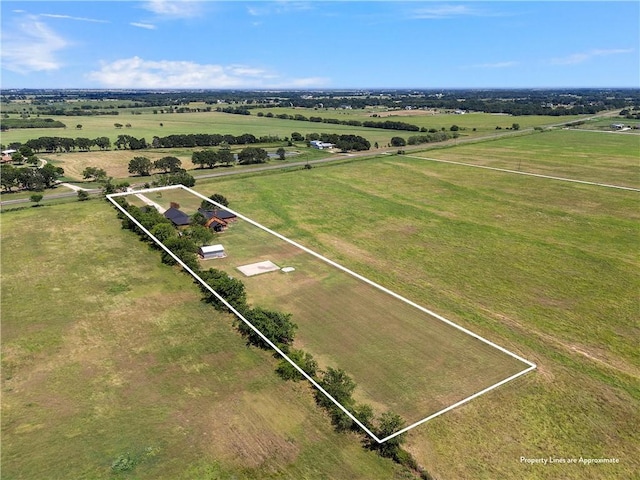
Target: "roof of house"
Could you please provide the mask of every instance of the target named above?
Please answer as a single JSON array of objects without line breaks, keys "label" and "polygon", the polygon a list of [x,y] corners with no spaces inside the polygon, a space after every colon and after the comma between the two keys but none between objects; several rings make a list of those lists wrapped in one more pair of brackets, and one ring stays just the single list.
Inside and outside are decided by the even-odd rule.
[{"label": "roof of house", "polygon": [[209,220],[214,217],[216,217],[223,220],[232,218],[236,218],[236,215],[230,212],[223,209],[206,210],[201,208],[197,210]]},{"label": "roof of house", "polygon": [[188,215],[180,210],[176,208],[172,207],[165,211],[164,216],[169,219],[173,223],[178,226],[187,225],[190,223],[190,219]]}]

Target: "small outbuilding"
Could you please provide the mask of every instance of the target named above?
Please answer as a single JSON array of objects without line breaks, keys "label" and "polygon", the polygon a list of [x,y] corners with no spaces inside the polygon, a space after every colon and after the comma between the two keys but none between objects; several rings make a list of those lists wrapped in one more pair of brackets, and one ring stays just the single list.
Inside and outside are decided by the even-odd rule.
[{"label": "small outbuilding", "polygon": [[320,141],[318,140],[313,140],[309,142],[309,143],[312,148],[321,149],[329,149],[334,147],[334,144],[329,143]]},{"label": "small outbuilding", "polygon": [[226,256],[224,248],[220,243],[216,245],[204,246],[200,247],[199,251],[199,255],[204,259],[222,258]]}]

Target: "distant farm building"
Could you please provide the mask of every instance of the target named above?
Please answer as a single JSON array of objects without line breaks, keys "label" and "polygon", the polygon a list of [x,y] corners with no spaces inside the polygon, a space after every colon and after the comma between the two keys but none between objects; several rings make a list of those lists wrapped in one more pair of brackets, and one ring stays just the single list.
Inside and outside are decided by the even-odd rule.
[{"label": "distant farm building", "polygon": [[1,159],[0,161],[3,163],[7,163],[12,161],[12,154],[17,152],[13,149],[9,149],[7,150],[3,150],[2,153]]},{"label": "distant farm building", "polygon": [[218,245],[203,246],[199,248],[199,255],[204,259],[222,258],[226,256],[224,248],[221,244],[216,244]]},{"label": "distant farm building", "polygon": [[318,141],[320,140],[314,140],[310,141],[310,146],[313,148],[320,149],[324,149],[333,148],[334,144]]},{"label": "distant farm building", "polygon": [[165,211],[164,216],[172,222],[176,226],[184,226],[190,224],[190,219],[188,215],[180,210],[174,207],[172,207]]}]

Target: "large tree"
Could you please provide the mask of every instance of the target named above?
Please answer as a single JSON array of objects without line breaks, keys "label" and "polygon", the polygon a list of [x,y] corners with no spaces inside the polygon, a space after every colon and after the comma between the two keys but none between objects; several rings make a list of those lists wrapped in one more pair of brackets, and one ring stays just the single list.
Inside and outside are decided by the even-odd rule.
[{"label": "large tree", "polygon": [[238,159],[240,164],[249,164],[266,163],[268,160],[268,155],[267,151],[261,148],[253,147],[245,147],[238,155]]},{"label": "large tree", "polygon": [[[352,409],[356,403],[351,396],[356,387],[355,382],[342,370],[329,367],[323,374],[319,384],[341,405],[347,409]],[[317,403],[328,411],[335,427],[339,430],[347,430],[353,426],[353,420],[347,415],[324,394],[318,390],[315,394]]]},{"label": "large tree", "polygon": [[111,146],[111,142],[109,138],[105,136],[101,137],[97,137],[94,141],[95,145],[99,147],[102,150],[106,150],[110,148]]},{"label": "large tree", "polygon": [[135,157],[129,162],[128,169],[129,173],[138,175],[143,176],[149,176],[152,168],[152,161],[145,157]]},{"label": "large tree", "polygon": [[199,165],[200,168],[204,168],[205,165],[209,167],[209,168],[213,168],[218,161],[218,156],[216,151],[209,149],[205,150],[192,152],[192,161],[195,165]]},{"label": "large tree", "polygon": [[187,228],[183,233],[197,245],[195,246],[201,246],[209,244],[213,240],[214,234],[210,229],[204,226],[198,224],[194,224]]},{"label": "large tree", "polygon": [[165,173],[173,173],[178,172],[181,168],[181,161],[177,157],[171,156],[166,156],[159,159],[154,162],[154,168],[160,170],[161,170]]},{"label": "large tree", "polygon": [[51,164],[52,163],[48,163],[38,170],[43,182],[47,188],[51,188],[58,179],[59,178],[64,175],[64,171],[61,167],[57,167]]},{"label": "large tree", "polygon": [[18,169],[11,165],[2,165],[0,168],[0,183],[2,187],[5,191],[10,192],[12,188],[18,186]]},{"label": "large tree", "polygon": [[18,168],[17,171],[17,181],[22,188],[26,190],[39,190],[44,188],[44,182],[40,174],[39,170],[30,168]]},{"label": "large tree", "polygon": [[[405,427],[405,422],[399,415],[391,412],[386,412],[381,415],[377,428],[374,429],[376,436],[381,439],[399,431],[400,430]],[[401,452],[400,445],[406,441],[406,433],[403,433],[386,441],[381,444],[371,442],[372,447],[379,451],[382,456],[390,458],[398,459]]]},{"label": "large tree", "polygon": [[[268,339],[285,352],[287,352],[294,339],[294,335],[297,325],[291,321],[291,314],[268,310],[258,307],[243,312],[245,318]],[[259,347],[267,349],[271,348],[267,342],[257,333],[243,321],[237,321],[237,329],[246,337],[249,343]]]},{"label": "large tree", "polygon": [[224,145],[217,153],[217,159],[218,163],[222,163],[228,166],[233,163],[234,163],[236,159],[228,146],[224,147]]},{"label": "large tree", "polygon": [[[215,193],[208,198],[213,201],[226,207],[229,207],[229,202],[226,197],[220,194]],[[206,210],[210,210],[216,207],[209,202],[204,199],[201,203],[200,207]]]},{"label": "large tree", "polygon": [[[246,293],[244,285],[241,281],[230,277],[228,274],[220,270],[211,268],[200,273],[201,279],[230,304],[235,308],[241,311],[247,310],[246,299]],[[202,291],[206,302],[211,303],[218,309],[224,310],[226,307],[219,301],[217,297],[204,287],[200,285]]]},{"label": "large tree", "polygon": [[88,180],[103,181],[107,179],[107,174],[105,170],[97,167],[89,166],[84,169],[82,173],[83,175],[83,179]]},{"label": "large tree", "polygon": [[[288,355],[291,360],[306,373],[312,377],[316,376],[317,367],[318,367],[317,363],[311,354],[302,350],[295,349],[290,351]],[[305,378],[291,363],[284,359],[281,359],[275,371],[284,379],[287,380],[299,381]]]},{"label": "large tree", "polygon": [[406,142],[404,138],[397,136],[395,136],[391,138],[391,146],[395,147],[399,147],[407,145],[406,144]]},{"label": "large tree", "polygon": [[157,223],[149,230],[151,234],[155,236],[159,241],[163,243],[170,238],[178,237],[178,232],[174,226],[169,223]]}]

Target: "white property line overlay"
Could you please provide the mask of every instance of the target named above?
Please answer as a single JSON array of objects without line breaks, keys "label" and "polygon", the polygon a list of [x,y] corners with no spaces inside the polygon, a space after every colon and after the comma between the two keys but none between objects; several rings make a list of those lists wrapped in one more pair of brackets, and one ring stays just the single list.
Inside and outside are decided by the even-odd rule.
[{"label": "white property line overlay", "polygon": [[[234,314],[244,322],[312,384],[317,388],[371,437],[378,443],[382,443],[472,400],[537,368],[535,364],[430,310],[425,308],[323,256],[223,205],[217,203],[205,196],[183,185],[168,186],[111,194],[105,197],[175,260]],[[526,369],[463,399],[382,439],[377,436],[334,398],[280,349],[204,281],[156,238],[112,198],[130,195],[137,193],[146,193],[171,189],[182,189],[220,208],[228,211],[247,222],[263,230],[366,283],[475,338],[528,365]]]},{"label": "white property line overlay", "polygon": [[587,181],[547,175],[533,173],[480,165],[471,164],[467,163],[448,160],[417,156],[418,155],[402,155],[405,157],[431,161],[436,162],[484,169],[502,172],[548,179],[569,182],[589,185],[610,188],[640,192],[639,188],[628,187]]}]

